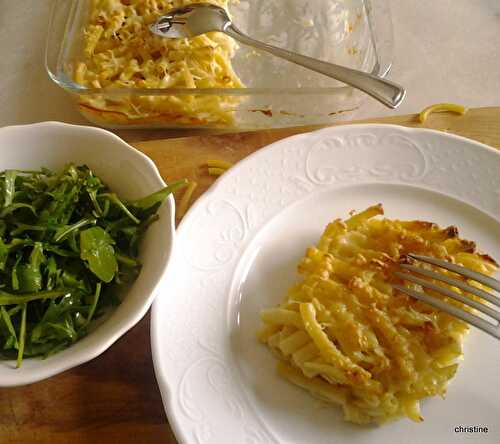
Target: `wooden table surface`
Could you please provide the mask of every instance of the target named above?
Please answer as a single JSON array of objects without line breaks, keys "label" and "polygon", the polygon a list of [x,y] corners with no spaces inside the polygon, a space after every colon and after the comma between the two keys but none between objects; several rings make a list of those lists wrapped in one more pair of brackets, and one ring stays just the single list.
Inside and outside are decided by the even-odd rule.
[{"label": "wooden table surface", "polygon": [[[141,322],[99,357],[88,363],[44,381],[28,386],[0,390],[0,443],[32,443],[63,444],[93,443],[147,444],[152,443],[175,444],[176,440],[168,424],[154,376],[151,355],[149,329],[150,318],[148,314]],[[120,134],[154,160],[164,178],[170,181],[183,177],[194,179],[200,184],[195,197],[199,196],[213,181],[201,167],[202,162],[213,157],[235,162],[261,147],[286,136],[313,128],[272,130],[252,133],[213,136],[199,136],[180,139],[137,141],[162,137],[162,132],[144,131]],[[465,116],[442,114],[431,115],[424,127],[451,132],[500,148],[500,108],[471,109]],[[363,121],[399,124],[409,126],[420,126],[414,115]]]}]

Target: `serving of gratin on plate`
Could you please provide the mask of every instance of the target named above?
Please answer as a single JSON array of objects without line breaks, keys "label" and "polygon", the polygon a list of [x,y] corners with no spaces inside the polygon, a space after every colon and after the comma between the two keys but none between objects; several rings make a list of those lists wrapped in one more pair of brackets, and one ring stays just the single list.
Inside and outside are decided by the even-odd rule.
[{"label": "serving of gratin on plate", "polygon": [[499,266],[489,255],[477,253],[474,242],[460,239],[456,227],[440,228],[435,224],[423,221],[404,221],[374,218],[383,214],[382,205],[375,205],[345,220],[337,219],[327,226],[316,246],[309,248],[297,268],[303,279],[292,287],[279,307],[261,310],[264,326],[259,333],[259,339],[270,347],[280,360],[278,370],[280,375],[322,399],[342,406],[346,420],[357,423],[382,423],[403,415],[417,422],[423,421],[419,404],[423,398],[436,395],[445,396],[447,384],[454,375],[462,356],[462,341],[469,328],[466,323],[444,312],[395,290],[390,284],[403,281],[393,275],[400,265],[413,260],[406,254],[415,253],[445,259],[490,276]]}]

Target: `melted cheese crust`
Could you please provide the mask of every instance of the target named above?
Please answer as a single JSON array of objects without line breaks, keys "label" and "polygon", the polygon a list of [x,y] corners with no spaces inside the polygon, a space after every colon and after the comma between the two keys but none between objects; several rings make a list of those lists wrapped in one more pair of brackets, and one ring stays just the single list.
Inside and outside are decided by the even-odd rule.
[{"label": "melted cheese crust", "polygon": [[[325,400],[342,406],[345,419],[355,423],[380,423],[404,415],[415,421],[422,421],[419,402],[423,398],[436,395],[444,397],[449,380],[454,376],[462,356],[462,341],[468,330],[467,324],[443,312],[393,289],[391,283],[405,284],[393,275],[400,263],[413,261],[406,254],[413,253],[441,258],[489,275],[496,271],[497,265],[489,256],[476,253],[474,242],[459,239],[456,227],[441,229],[436,224],[419,221],[403,221],[374,218],[384,213],[381,205],[376,205],[344,221],[337,219],[327,226],[317,245],[309,248],[298,266],[302,280],[290,288],[282,303],[277,307],[261,310],[263,326],[258,335],[260,340],[269,346],[279,359],[278,370],[283,377]],[[414,290],[423,291],[419,285],[408,284]],[[449,300],[433,292],[426,290],[430,295]],[[441,273],[453,275],[440,268]],[[420,264],[430,270],[434,267]]]},{"label": "melted cheese crust", "polygon": [[[90,88],[187,88],[192,89],[205,88],[239,88],[244,86],[232,69],[231,62],[236,46],[231,38],[221,33],[209,33],[189,39],[165,39],[150,33],[149,26],[158,18],[172,8],[184,6],[196,2],[191,0],[92,0],[88,21],[84,29],[83,46],[80,56],[70,69],[77,84]],[[114,96],[103,94],[90,96],[80,95],[80,105],[82,111],[108,123],[129,124],[169,123],[177,125],[229,125],[233,123],[235,107],[240,101],[234,97],[214,94],[198,95],[182,95]],[[226,8],[228,0],[213,0],[210,2]]]}]

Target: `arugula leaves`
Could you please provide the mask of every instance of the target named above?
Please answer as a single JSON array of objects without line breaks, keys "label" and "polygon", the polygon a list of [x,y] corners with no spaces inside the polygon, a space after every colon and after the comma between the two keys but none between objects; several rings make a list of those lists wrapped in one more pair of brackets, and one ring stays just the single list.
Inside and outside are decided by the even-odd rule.
[{"label": "arugula leaves", "polygon": [[107,283],[112,281],[118,268],[118,264],[113,246],[114,242],[112,237],[101,227],[97,226],[80,232],[80,257],[87,262],[90,269],[99,279]]},{"label": "arugula leaves", "polygon": [[139,276],[141,265],[137,257],[139,242],[150,224],[158,219],[157,210],[170,193],[186,185],[186,181],[180,181],[141,199],[128,203],[114,193],[87,167],[70,164],[57,174],[45,168],[38,171],[26,171],[8,170],[0,173],[0,359],[17,359],[18,368],[24,357],[49,356],[69,346],[87,333],[90,322],[104,314],[107,309],[120,301],[118,294]]}]

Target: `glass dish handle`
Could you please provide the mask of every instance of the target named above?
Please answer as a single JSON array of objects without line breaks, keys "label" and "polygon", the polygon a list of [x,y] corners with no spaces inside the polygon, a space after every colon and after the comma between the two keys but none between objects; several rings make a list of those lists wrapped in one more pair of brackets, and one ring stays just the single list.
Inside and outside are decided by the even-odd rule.
[{"label": "glass dish handle", "polygon": [[372,0],[363,0],[365,10],[373,41],[373,48],[375,52],[377,62],[371,73],[383,77],[387,76],[392,67],[394,41],[392,17],[391,8],[388,0],[376,0],[376,5],[372,5]]}]

